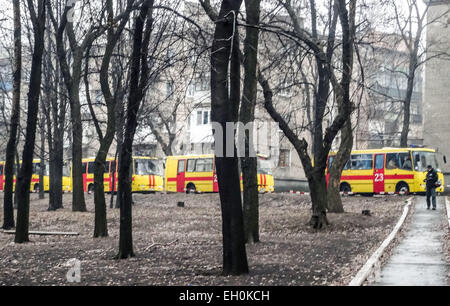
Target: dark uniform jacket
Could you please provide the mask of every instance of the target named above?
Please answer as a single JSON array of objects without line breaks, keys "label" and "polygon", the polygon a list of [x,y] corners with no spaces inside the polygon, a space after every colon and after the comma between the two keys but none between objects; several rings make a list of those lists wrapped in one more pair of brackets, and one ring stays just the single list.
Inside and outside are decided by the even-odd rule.
[{"label": "dark uniform jacket", "polygon": [[436,171],[434,169],[430,169],[432,170],[428,171],[426,179],[426,184],[427,188],[436,188],[435,184],[438,180],[438,176]]}]

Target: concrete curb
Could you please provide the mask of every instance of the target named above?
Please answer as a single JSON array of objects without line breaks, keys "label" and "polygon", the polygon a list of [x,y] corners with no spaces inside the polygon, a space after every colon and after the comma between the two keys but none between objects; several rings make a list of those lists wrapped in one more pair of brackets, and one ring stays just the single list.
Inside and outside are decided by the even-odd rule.
[{"label": "concrete curb", "polygon": [[446,205],[446,209],[448,221],[449,227],[450,229],[450,198],[448,197],[445,198]]},{"label": "concrete curb", "polygon": [[402,226],[408,215],[410,207],[412,203],[414,198],[412,197],[407,200],[407,204],[404,206],[403,213],[393,230],[376,251],[372,255],[368,260],[364,266],[360,269],[356,275],[349,284],[348,286],[361,286],[368,277],[374,273],[380,266],[380,259],[386,249],[396,236],[398,232]]}]

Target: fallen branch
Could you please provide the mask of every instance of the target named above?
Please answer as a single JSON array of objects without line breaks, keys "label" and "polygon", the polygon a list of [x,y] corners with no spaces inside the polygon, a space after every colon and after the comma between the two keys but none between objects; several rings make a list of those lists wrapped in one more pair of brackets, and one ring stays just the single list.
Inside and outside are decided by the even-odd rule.
[{"label": "fallen branch", "polygon": [[158,246],[168,246],[173,244],[177,242],[179,240],[177,239],[176,239],[173,241],[169,243],[164,244],[160,243],[155,243],[153,237],[152,240],[152,245],[151,245],[148,247],[144,249],[144,251],[148,251],[152,248]]},{"label": "fallen branch", "polygon": [[[32,235],[56,235],[73,236],[77,236],[80,234],[76,232],[53,232],[35,231],[29,231],[29,234]],[[4,230],[1,232],[8,234],[15,234],[15,231],[13,230]]]}]

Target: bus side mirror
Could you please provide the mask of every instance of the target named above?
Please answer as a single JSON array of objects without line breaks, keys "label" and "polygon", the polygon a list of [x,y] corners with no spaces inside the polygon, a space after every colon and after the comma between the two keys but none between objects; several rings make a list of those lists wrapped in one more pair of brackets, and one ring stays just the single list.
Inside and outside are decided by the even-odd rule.
[{"label": "bus side mirror", "polygon": [[443,158],[445,165],[447,162],[447,160],[445,155],[444,154]]}]

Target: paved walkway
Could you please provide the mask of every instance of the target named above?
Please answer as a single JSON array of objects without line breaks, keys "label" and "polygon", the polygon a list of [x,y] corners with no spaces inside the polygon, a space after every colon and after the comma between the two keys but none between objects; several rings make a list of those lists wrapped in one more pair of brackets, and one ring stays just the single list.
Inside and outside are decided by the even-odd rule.
[{"label": "paved walkway", "polygon": [[400,243],[393,251],[393,253],[386,264],[382,269],[379,279],[372,285],[377,286],[444,286],[449,285],[447,275],[450,270],[444,259],[443,241],[444,235],[440,226],[445,215],[445,220],[447,219],[445,212],[445,197],[437,197],[437,210],[435,211],[426,209],[426,198],[417,196],[415,200],[415,211],[404,237]]}]

